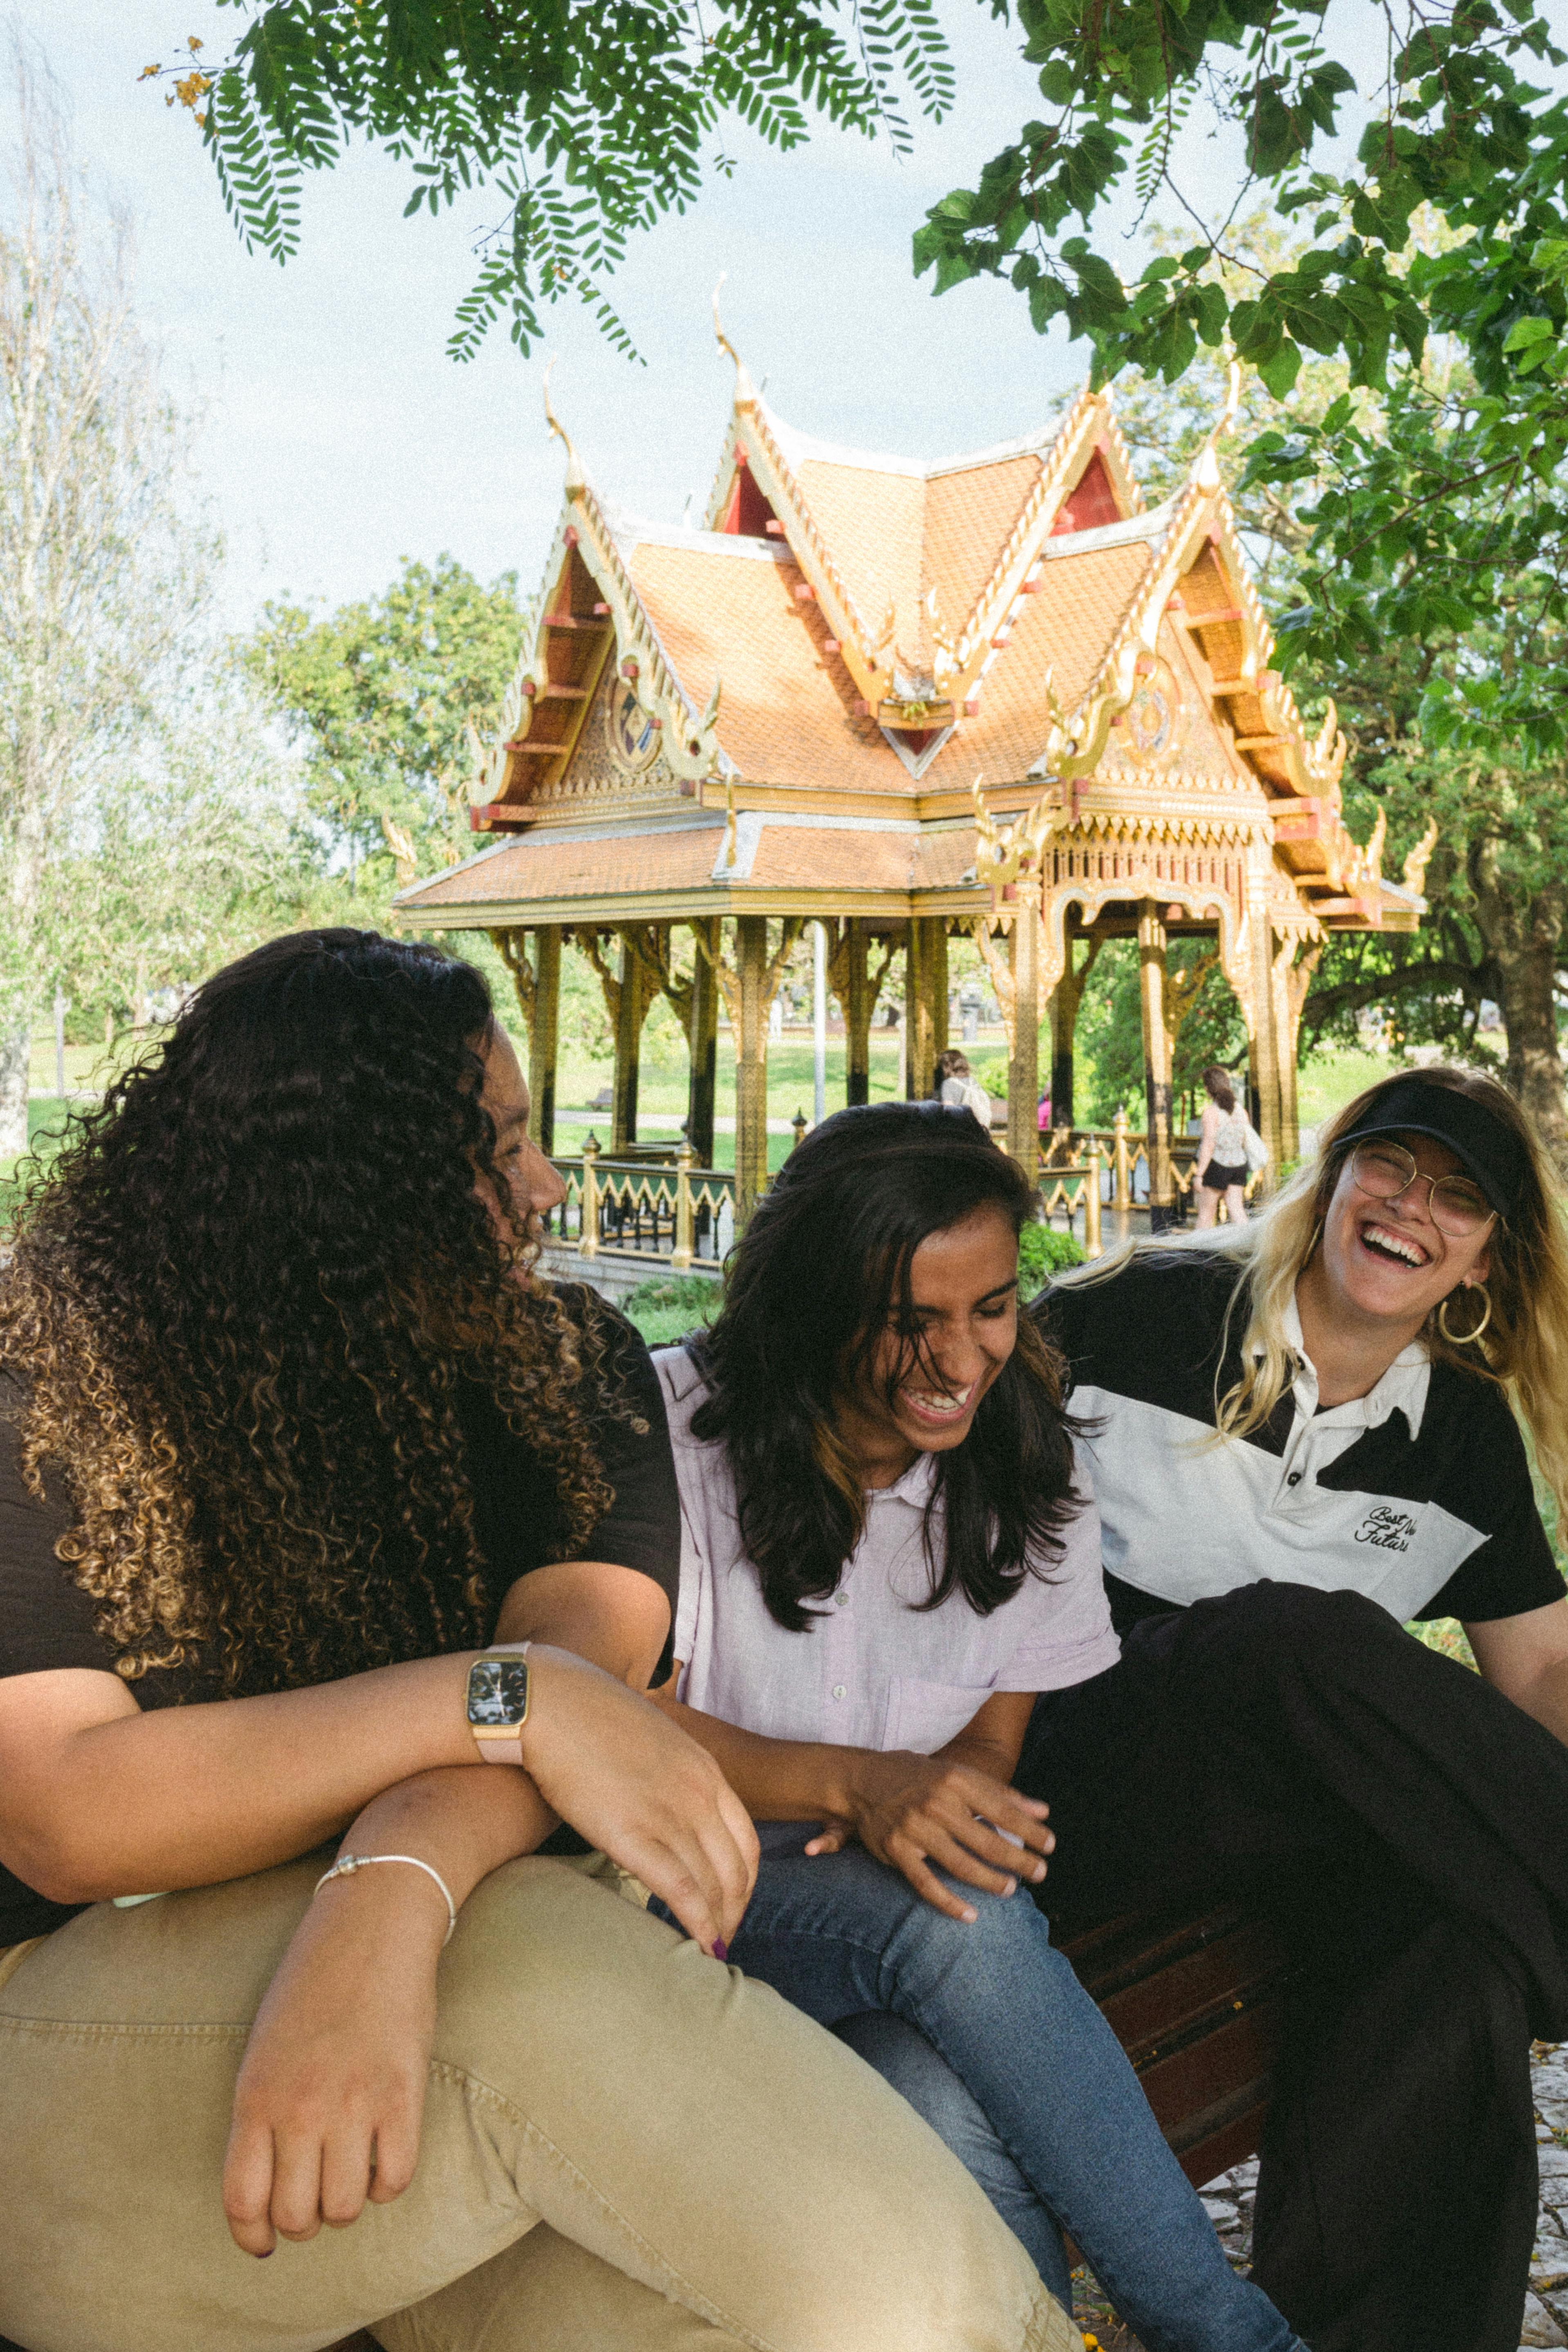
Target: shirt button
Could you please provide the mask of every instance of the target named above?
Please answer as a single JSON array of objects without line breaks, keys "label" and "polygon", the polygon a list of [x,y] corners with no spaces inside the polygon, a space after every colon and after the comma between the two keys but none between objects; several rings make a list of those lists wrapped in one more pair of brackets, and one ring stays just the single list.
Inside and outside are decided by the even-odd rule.
[{"label": "shirt button", "polygon": [[847,1686],[842,1684],[833,1685],[832,1696],[835,1700],[843,1700],[847,1694]]},{"label": "shirt button", "polygon": [[835,1605],[840,1609],[848,1605],[849,1597],[846,1591],[840,1591],[835,1595]]},{"label": "shirt button", "polygon": [[1286,1483],[1289,1486],[1294,1487],[1300,1484],[1302,1476],[1300,1471],[1289,1473]]}]

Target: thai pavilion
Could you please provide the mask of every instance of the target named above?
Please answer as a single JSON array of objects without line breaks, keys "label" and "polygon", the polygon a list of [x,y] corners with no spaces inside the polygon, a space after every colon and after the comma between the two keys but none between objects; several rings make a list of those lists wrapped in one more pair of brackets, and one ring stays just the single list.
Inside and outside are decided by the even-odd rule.
[{"label": "thai pavilion", "polygon": [[[678,1006],[690,1043],[689,1145],[710,1167],[719,1004],[731,1020],[737,1058],[735,1183],[741,1213],[766,1181],[766,1017],[791,947],[808,920],[826,926],[830,984],[846,1018],[848,1099],[867,1098],[868,1030],[888,958],[904,950],[908,1090],[925,1094],[946,1036],[949,936],[973,935],[988,963],[1010,1039],[1008,1150],[1035,1169],[1038,1024],[1050,1010],[1054,1115],[1070,1127],[1072,1031],[1087,960],[1098,940],[1136,935],[1142,973],[1152,1208],[1171,1203],[1171,1037],[1182,1007],[1166,941],[1200,936],[1211,942],[1246,1020],[1257,1120],[1277,1160],[1296,1152],[1296,1043],[1305,989],[1328,932],[1416,928],[1424,855],[1408,860],[1403,887],[1380,874],[1381,830],[1358,848],[1340,814],[1344,742],[1332,709],[1311,733],[1269,660],[1271,638],[1221,482],[1212,435],[1177,496],[1146,507],[1105,394],[1085,394],[1054,429],[936,465],[850,450],[807,438],[767,407],[720,330],[735,365],[734,400],[707,510],[696,529],[645,523],[601,497],[567,436],[564,499],[539,604],[493,746],[474,741],[471,824],[489,839],[474,857],[400,894],[397,919],[416,930],[486,929],[507,958],[529,1023],[537,1132],[552,1150],[561,942],[570,935],[604,980],[616,1035],[611,1155],[635,1144],[638,1038],[657,990]],[[670,950],[678,926],[693,933],[692,972]]]}]

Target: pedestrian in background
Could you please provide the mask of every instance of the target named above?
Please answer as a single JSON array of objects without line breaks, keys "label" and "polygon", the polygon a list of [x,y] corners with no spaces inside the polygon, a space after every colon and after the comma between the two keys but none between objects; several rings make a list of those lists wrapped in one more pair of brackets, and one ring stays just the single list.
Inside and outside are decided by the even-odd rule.
[{"label": "pedestrian in background", "polygon": [[1230,1074],[1215,1064],[1205,1068],[1201,1076],[1208,1098],[1203,1112],[1195,1171],[1198,1228],[1212,1228],[1216,1223],[1220,1201],[1224,1199],[1230,1222],[1241,1225],[1247,1222],[1244,1188],[1249,1172],[1248,1137],[1252,1130],[1245,1108],[1237,1104]]},{"label": "pedestrian in background", "polygon": [[966,1055],[959,1048],[948,1048],[936,1057],[933,1090],[936,1100],[949,1106],[968,1108],[989,1134],[992,1118],[992,1105],[987,1092],[973,1076]]}]

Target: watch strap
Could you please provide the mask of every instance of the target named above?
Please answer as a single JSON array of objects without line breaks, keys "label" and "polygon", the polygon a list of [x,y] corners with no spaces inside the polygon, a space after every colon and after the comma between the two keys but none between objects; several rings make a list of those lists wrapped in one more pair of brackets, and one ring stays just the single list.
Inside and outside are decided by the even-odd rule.
[{"label": "watch strap", "polygon": [[482,1729],[470,1725],[469,1728],[479,1748],[481,1759],[488,1763],[521,1767],[523,1761],[521,1727]]}]

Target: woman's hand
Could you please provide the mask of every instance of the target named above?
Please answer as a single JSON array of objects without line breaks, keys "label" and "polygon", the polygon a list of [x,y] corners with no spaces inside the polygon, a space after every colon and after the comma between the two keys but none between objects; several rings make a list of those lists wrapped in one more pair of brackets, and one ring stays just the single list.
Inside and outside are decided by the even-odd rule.
[{"label": "woman's hand", "polygon": [[662,1899],[695,1940],[721,1958],[749,1901],[756,1873],[759,1847],[750,1817],[716,1762],[658,1706],[569,1652],[536,1644],[529,1651],[532,1692],[522,1743],[525,1769],[552,1811]]},{"label": "woman's hand", "polygon": [[854,1835],[878,1859],[899,1870],[923,1898],[952,1917],[972,1923],[978,1915],[936,1876],[932,1863],[964,1884],[1001,1895],[1014,1893],[1020,1876],[1037,1885],[1046,1875],[1045,1855],[1054,1849],[1054,1836],[1045,1825],[1048,1808],[972,1764],[949,1757],[859,1750],[847,1774],[846,1816],[829,1821],[805,1849],[809,1855],[837,1852]]},{"label": "woman's hand", "polygon": [[439,1892],[423,1874],[388,1863],[322,1889],[298,1930],[256,2017],[238,2077],[223,2182],[224,2207],[236,2244],[258,2257],[270,2254],[279,2235],[298,2242],[313,2238],[321,2224],[343,2227],[356,2220],[366,2201],[391,2202],[410,2184],[416,2168],[435,2016],[436,1964],[448,1921]]}]

